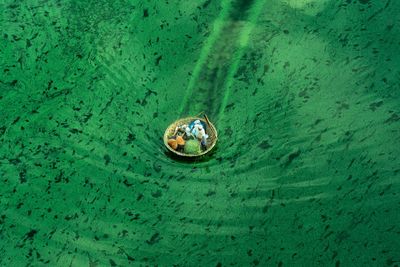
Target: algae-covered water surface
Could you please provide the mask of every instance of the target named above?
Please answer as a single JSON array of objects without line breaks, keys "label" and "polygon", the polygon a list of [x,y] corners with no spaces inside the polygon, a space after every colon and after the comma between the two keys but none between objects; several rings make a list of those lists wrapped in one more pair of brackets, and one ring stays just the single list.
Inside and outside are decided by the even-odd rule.
[{"label": "algae-covered water surface", "polygon": [[[0,225],[0,266],[351,266],[398,266],[400,262],[400,204],[399,200],[400,156],[400,52],[400,2],[392,0],[246,0],[156,1],[2,0],[0,4]],[[162,137],[169,124],[181,117],[193,116],[205,111],[218,130],[219,142],[210,155],[193,161],[186,161],[172,156],[164,146]]]}]

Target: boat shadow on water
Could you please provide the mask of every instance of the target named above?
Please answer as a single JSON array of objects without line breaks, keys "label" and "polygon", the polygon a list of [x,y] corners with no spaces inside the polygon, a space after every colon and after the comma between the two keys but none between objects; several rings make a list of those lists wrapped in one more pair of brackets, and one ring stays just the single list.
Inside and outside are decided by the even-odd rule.
[{"label": "boat shadow on water", "polygon": [[180,163],[185,163],[189,164],[196,163],[200,163],[207,162],[213,159],[215,159],[214,155],[216,155],[218,151],[218,144],[216,144],[212,150],[206,154],[196,157],[189,157],[181,156],[170,151],[166,149],[164,149],[164,155]]}]

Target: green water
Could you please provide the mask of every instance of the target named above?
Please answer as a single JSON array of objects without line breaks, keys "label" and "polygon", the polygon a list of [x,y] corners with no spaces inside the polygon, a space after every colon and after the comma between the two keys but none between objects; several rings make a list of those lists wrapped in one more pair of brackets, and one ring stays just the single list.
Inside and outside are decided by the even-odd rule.
[{"label": "green water", "polygon": [[[400,1],[351,0],[121,1],[102,0],[90,1],[2,0],[0,4],[0,182],[0,266],[366,266],[400,266],[400,204],[399,200],[400,156],[400,52]],[[199,161],[187,162],[173,158],[167,153],[162,141],[163,132],[171,122],[182,116],[198,114],[203,111],[207,113],[218,129],[220,139],[213,154]]]}]

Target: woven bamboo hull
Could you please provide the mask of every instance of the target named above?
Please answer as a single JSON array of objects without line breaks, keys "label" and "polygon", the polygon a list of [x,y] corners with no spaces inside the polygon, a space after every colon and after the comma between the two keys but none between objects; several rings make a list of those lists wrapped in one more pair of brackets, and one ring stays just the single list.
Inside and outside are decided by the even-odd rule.
[{"label": "woven bamboo hull", "polygon": [[[198,117],[186,117],[188,118],[183,118],[176,121],[171,124],[166,130],[164,134],[164,143],[168,150],[177,155],[184,157],[198,157],[206,154],[211,151],[214,147],[216,143],[218,138],[217,136],[217,132],[215,126],[210,122],[209,122],[208,118],[206,119]],[[207,144],[205,150],[198,154],[188,154],[177,151],[171,148],[168,144],[168,139],[174,134],[176,127],[184,124],[188,124],[195,120],[199,120],[206,124],[207,126],[206,130],[206,134],[208,134]]]}]

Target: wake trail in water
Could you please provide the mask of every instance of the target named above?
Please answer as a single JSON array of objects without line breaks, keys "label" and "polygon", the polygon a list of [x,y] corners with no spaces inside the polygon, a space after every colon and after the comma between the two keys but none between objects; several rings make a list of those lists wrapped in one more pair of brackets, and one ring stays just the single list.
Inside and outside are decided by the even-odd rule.
[{"label": "wake trail in water", "polygon": [[255,21],[259,15],[264,4],[264,0],[254,1],[239,0],[229,6],[229,1],[222,2],[223,9],[219,17],[214,24],[214,30],[201,51],[200,58],[194,69],[193,74],[186,91],[180,110],[181,116],[205,111],[211,117],[221,119],[228,101],[230,88],[233,83],[233,78],[238,68],[240,60],[247,46],[249,37],[254,27]]}]

